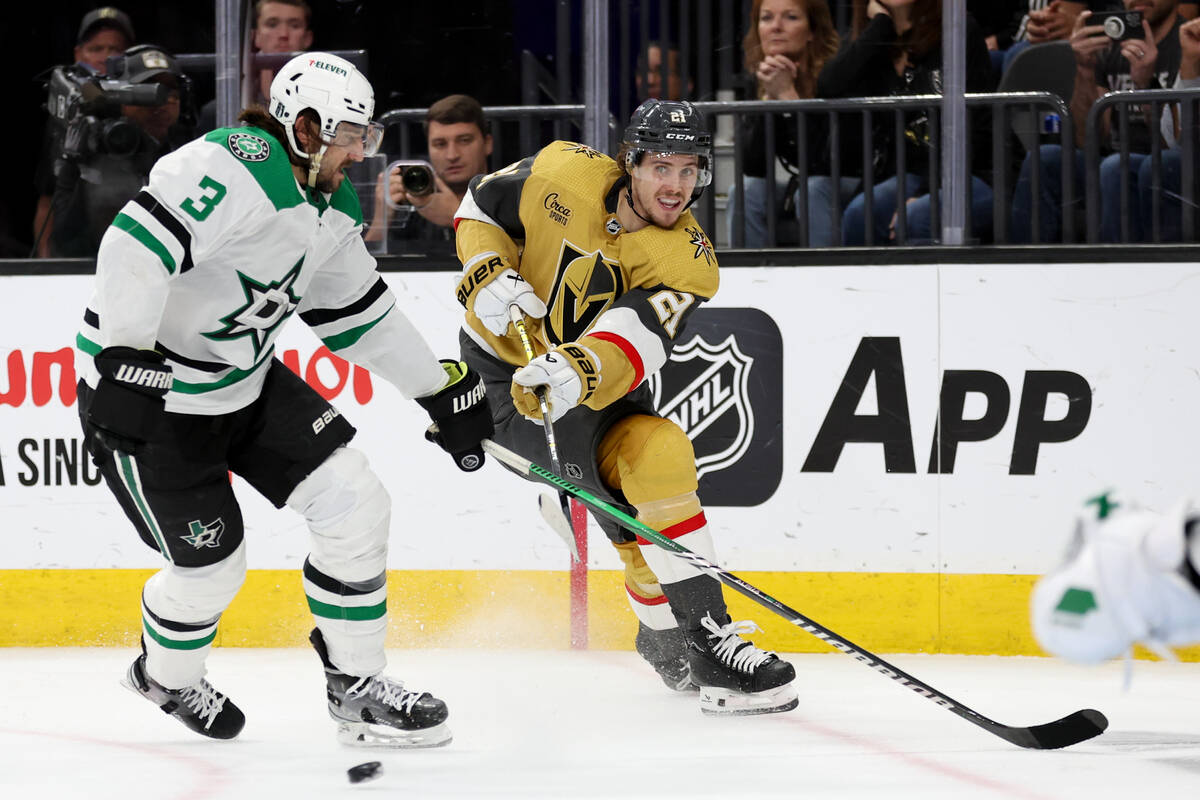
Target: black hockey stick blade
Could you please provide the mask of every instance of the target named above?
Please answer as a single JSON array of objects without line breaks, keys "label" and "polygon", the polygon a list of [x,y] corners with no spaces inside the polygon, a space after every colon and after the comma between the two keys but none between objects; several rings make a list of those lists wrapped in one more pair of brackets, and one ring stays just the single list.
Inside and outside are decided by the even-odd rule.
[{"label": "black hockey stick blade", "polygon": [[1052,722],[1028,727],[1015,727],[1004,725],[982,718],[975,722],[1000,737],[1016,745],[1031,749],[1059,749],[1085,741],[1099,735],[1107,729],[1109,722],[1102,712],[1092,709],[1084,709]]},{"label": "black hockey stick blade", "polygon": [[1032,749],[1056,749],[1079,743],[1102,733],[1109,723],[1101,712],[1090,709],[1081,710],[1049,723],[1028,727],[1008,726],[988,718],[784,604],[617,508],[566,481],[542,467],[490,440],[483,440],[483,448],[488,454],[522,474],[533,477],[566,493],[630,531],[687,561],[694,567],[844,653],[979,727],[1017,746]]}]

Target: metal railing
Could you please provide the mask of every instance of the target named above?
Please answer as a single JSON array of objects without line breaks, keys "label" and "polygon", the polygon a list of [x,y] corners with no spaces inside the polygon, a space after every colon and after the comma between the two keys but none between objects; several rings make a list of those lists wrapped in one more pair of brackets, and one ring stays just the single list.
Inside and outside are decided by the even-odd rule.
[{"label": "metal railing", "polygon": [[[848,117],[860,117],[862,141],[861,164],[873,165],[875,149],[875,120],[890,115],[899,197],[907,197],[906,115],[916,110],[928,113],[929,154],[928,175],[932,235],[936,238],[940,228],[940,95],[917,96],[819,100],[702,102],[695,105],[711,117],[710,126],[720,129],[719,117],[730,116],[736,121],[746,114],[759,114],[764,121],[765,161],[769,167],[776,162],[778,130],[788,117],[795,124],[797,149],[790,159],[796,166],[798,189],[796,204],[799,246],[808,247],[808,178],[812,143],[807,142],[805,116],[812,114],[827,116],[830,176],[835,186],[842,176],[861,177],[865,219],[864,242],[869,246],[875,244],[873,227],[869,223],[873,214],[873,190],[878,180],[869,167],[860,175],[844,169],[840,135]],[[1074,130],[1066,103],[1051,93],[966,94],[969,112],[990,111],[992,178],[994,193],[991,240],[1006,243],[1011,210],[1010,183],[1014,171],[1012,117],[1018,111],[1036,119],[1042,112],[1054,113],[1062,121],[1057,137],[1064,150],[1074,153]],[[742,141],[743,127],[735,125],[733,148],[734,203],[725,211],[733,215],[732,247],[743,247],[745,228],[744,153],[749,143]],[[1073,206],[1075,190],[1072,158],[1064,159],[1062,190],[1064,205]],[[1039,210],[1040,150],[1034,146],[1028,153],[1033,162],[1032,173],[1035,227]],[[904,203],[896,204],[896,244],[909,244],[907,207]],[[832,239],[841,240],[843,210],[837,202],[831,207]],[[775,214],[767,213],[768,244],[776,246],[779,222]],[[715,192],[710,192],[701,202],[703,220],[714,219]],[[765,170],[766,198],[775,198],[778,186],[774,169]],[[1071,224],[1064,225],[1064,242],[1074,237]],[[972,153],[968,150],[967,171],[971,171]],[[967,228],[971,234],[972,221],[968,215]]]},{"label": "metal railing", "polygon": [[[1197,112],[1200,101],[1200,90],[1187,90],[1144,90],[1115,92],[1104,95],[1089,110],[1086,126],[1085,149],[1085,182],[1087,243],[1099,243],[1102,237],[1101,218],[1106,203],[1116,203],[1119,220],[1119,235],[1104,237],[1124,243],[1134,240],[1131,222],[1135,214],[1144,214],[1148,209],[1136,207],[1137,198],[1131,197],[1131,185],[1135,179],[1131,165],[1132,156],[1148,156],[1150,163],[1149,210],[1149,242],[1163,242],[1163,198],[1178,201],[1180,220],[1179,236],[1171,240],[1195,241],[1197,206],[1195,172],[1198,135]],[[1162,121],[1164,109],[1177,109],[1179,126],[1176,146],[1168,149],[1179,161],[1179,187],[1164,185]],[[1115,114],[1118,148],[1106,158],[1116,158],[1119,168],[1119,190],[1116,198],[1105,196],[1100,183],[1101,167],[1101,139],[1110,129]],[[1132,116],[1135,106],[1149,130],[1149,154],[1130,151]]]},{"label": "metal railing", "polygon": [[[557,138],[580,139],[582,130],[585,106],[576,104],[572,105],[511,106],[487,106],[482,109],[493,139],[492,169],[536,152],[541,146]],[[417,157],[427,152],[423,126],[428,109],[422,108],[388,110],[376,120],[385,127],[385,142],[389,155],[404,158]],[[503,123],[516,123],[518,130],[511,140],[516,143],[515,149],[510,143],[511,129]],[[395,140],[391,136],[391,128],[397,131]],[[544,124],[551,127],[543,130]]]}]

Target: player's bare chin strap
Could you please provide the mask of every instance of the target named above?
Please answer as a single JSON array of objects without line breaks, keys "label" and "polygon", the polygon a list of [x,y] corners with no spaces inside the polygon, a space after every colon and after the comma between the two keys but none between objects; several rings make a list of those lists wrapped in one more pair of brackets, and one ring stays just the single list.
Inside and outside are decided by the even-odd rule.
[{"label": "player's bare chin strap", "polygon": [[321,149],[314,153],[309,154],[310,167],[309,167],[307,185],[311,188],[316,188],[316,183],[321,163],[326,148],[323,144]]},{"label": "player's bare chin strap", "polygon": [[639,217],[641,220],[649,225],[655,224],[649,219],[640,214],[637,209],[632,195],[631,188],[632,179],[625,185],[628,204],[635,215]]}]

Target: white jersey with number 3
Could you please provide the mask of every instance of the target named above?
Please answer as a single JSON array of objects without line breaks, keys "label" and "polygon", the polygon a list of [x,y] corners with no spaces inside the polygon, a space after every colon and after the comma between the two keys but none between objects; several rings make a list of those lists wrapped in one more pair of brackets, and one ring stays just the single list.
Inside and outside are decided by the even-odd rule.
[{"label": "white jersey with number 3", "polygon": [[333,352],[379,371],[409,397],[432,393],[445,382],[445,373],[404,316],[394,308],[395,298],[378,273],[361,237],[362,213],[356,194],[347,178],[331,196],[303,188],[296,179],[284,145],[260,128],[221,128],[159,159],[144,190],[122,209],[103,238],[98,254],[96,287],[77,340],[80,373],[94,387],[98,378],[91,357],[105,347],[122,345],[161,352],[174,370],[174,382],[166,401],[168,411],[217,415],[242,408],[258,398],[283,323],[297,313]]}]

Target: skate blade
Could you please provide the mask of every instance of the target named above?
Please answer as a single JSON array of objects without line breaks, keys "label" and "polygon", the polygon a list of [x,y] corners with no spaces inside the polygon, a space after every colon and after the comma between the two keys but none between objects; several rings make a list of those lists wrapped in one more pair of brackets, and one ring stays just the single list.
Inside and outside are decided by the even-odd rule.
[{"label": "skate blade", "polygon": [[406,730],[359,722],[338,722],[337,738],[339,742],[346,745],[361,748],[415,749],[444,746],[452,741],[452,733],[444,722],[426,729]]},{"label": "skate blade", "polygon": [[715,687],[700,687],[700,707],[703,714],[725,716],[779,713],[792,710],[798,706],[798,696],[791,683],[758,693],[747,693]]}]

